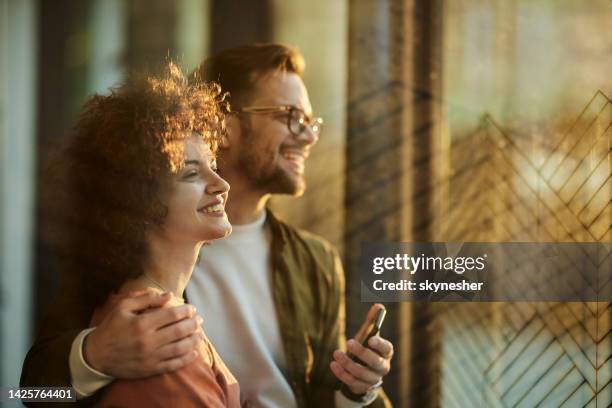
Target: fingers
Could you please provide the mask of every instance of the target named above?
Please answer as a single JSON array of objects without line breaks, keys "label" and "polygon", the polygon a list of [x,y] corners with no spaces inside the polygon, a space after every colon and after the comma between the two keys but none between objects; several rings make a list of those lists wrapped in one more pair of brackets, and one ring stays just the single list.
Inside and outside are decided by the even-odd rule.
[{"label": "fingers", "polygon": [[168,293],[161,294],[151,290],[147,290],[143,291],[135,292],[136,296],[131,296],[124,299],[119,302],[118,307],[125,310],[135,313],[151,308],[160,307],[167,303],[172,296]]},{"label": "fingers", "polygon": [[187,365],[194,361],[198,357],[199,353],[197,351],[193,350],[179,357],[163,361],[156,365],[152,372],[152,375],[159,374],[174,371]]},{"label": "fingers", "polygon": [[199,331],[194,333],[189,336],[177,341],[163,346],[158,349],[155,353],[156,357],[160,360],[169,360],[178,358],[196,349],[198,345],[203,339],[203,334]]},{"label": "fingers", "polygon": [[150,288],[145,288],[147,289],[144,289],[133,291],[128,292],[128,293],[130,297],[135,297],[140,296],[146,294],[150,291]]},{"label": "fingers", "polygon": [[376,352],[385,359],[389,360],[393,357],[394,351],[393,344],[387,340],[379,336],[375,336],[370,338],[368,342],[368,347]]},{"label": "fingers", "polygon": [[184,305],[162,308],[153,311],[142,316],[142,318],[146,323],[149,326],[156,330],[180,321],[186,319],[194,317],[195,313],[195,309],[192,305],[184,304]]},{"label": "fingers", "polygon": [[337,349],[333,354],[335,361],[347,372],[360,381],[368,384],[368,387],[373,385],[377,383],[381,378],[380,374],[352,360],[344,353]]},{"label": "fingers", "polygon": [[343,368],[343,366],[336,361],[332,361],[330,364],[330,367],[334,375],[350,389],[353,393],[358,394],[365,394],[370,389],[371,385],[364,382],[358,379],[351,374]]},{"label": "fingers", "polygon": [[380,382],[390,369],[390,360],[393,354],[393,345],[388,341],[377,336],[373,336],[369,341],[369,345],[373,350],[363,346],[353,339],[347,342],[348,351],[364,363],[360,364],[354,361],[346,354],[337,349],[333,354],[334,360],[330,365],[334,375],[350,388],[352,392],[359,394],[366,393],[371,387]]},{"label": "fingers", "polygon": [[194,317],[182,320],[177,323],[165,326],[161,329],[156,331],[152,338],[155,343],[161,346],[177,341],[193,334],[196,332],[201,332],[202,317],[198,316],[194,316]]},{"label": "fingers", "polygon": [[371,370],[375,372],[380,376],[386,375],[389,371],[390,367],[390,363],[389,359],[383,357],[375,351],[363,346],[354,340],[352,339],[347,342],[348,351],[361,360]]}]

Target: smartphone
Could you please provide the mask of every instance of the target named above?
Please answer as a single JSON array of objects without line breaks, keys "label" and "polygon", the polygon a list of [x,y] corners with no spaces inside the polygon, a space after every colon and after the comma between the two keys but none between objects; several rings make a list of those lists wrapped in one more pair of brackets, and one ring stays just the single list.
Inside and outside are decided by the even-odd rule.
[{"label": "smartphone", "polygon": [[[369,326],[365,332],[364,336],[360,339],[355,339],[358,341],[365,347],[368,347],[368,343],[369,339],[379,334],[386,315],[386,310],[383,306],[378,312],[375,318],[370,322]],[[351,353],[349,352],[347,356],[359,364],[365,365],[365,363]]]},{"label": "smartphone", "polygon": [[362,345],[366,346],[370,338],[375,336],[379,334],[386,315],[386,310],[383,306],[378,312],[375,318],[371,321],[369,326],[363,339],[358,339]]}]

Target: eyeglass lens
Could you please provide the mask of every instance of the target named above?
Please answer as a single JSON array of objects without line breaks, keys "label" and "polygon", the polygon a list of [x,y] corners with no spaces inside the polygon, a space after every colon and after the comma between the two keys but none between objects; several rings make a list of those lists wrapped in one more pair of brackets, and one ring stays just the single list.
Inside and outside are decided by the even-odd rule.
[{"label": "eyeglass lens", "polygon": [[321,128],[320,121],[316,120],[310,120],[304,113],[296,109],[291,111],[289,119],[289,129],[293,134],[298,135],[302,134],[308,126],[311,130],[315,136],[319,136]]}]

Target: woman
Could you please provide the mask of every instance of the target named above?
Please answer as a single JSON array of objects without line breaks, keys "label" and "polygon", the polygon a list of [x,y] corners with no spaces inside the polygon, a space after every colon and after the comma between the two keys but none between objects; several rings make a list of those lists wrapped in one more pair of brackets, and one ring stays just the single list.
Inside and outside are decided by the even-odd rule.
[{"label": "woman", "polygon": [[[82,306],[94,310],[90,324],[95,327],[118,300],[134,292],[149,288],[172,293],[171,304],[183,303],[183,293],[202,245],[207,241],[224,237],[232,231],[224,210],[229,186],[216,172],[214,156],[219,141],[225,132],[224,117],[225,103],[218,87],[194,81],[190,85],[175,65],[169,64],[166,76],[135,79],[114,90],[107,96],[94,95],[86,104],[71,139],[56,165],[59,177],[48,197],[54,221],[50,229],[52,239],[64,262],[65,279],[75,280],[91,304]],[[98,406],[168,406],[239,407],[239,391],[237,383],[203,333],[196,361],[170,373],[137,380],[116,380],[103,390],[97,401]]]}]

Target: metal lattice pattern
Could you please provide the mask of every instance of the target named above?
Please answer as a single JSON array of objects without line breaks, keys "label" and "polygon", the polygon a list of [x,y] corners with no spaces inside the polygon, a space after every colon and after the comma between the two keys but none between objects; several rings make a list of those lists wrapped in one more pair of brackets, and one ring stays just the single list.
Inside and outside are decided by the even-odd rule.
[{"label": "metal lattice pattern", "polygon": [[[435,222],[436,232],[447,241],[509,241],[612,242],[612,173],[611,168],[612,120],[612,101],[601,92],[597,92],[567,132],[542,136],[527,136],[502,129],[491,117],[485,116],[476,132],[452,145],[450,156],[453,172],[436,186],[447,193],[445,200],[453,204],[446,211],[441,211]],[[542,303],[450,304],[436,306],[435,324],[441,332],[440,359],[442,406],[455,407],[608,407],[612,401],[612,303]]]}]

